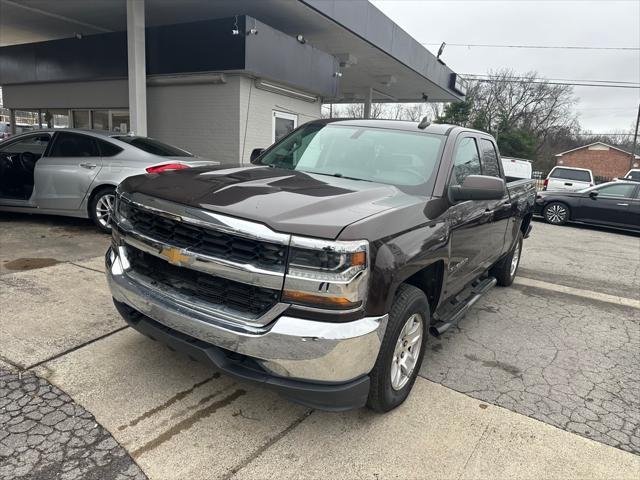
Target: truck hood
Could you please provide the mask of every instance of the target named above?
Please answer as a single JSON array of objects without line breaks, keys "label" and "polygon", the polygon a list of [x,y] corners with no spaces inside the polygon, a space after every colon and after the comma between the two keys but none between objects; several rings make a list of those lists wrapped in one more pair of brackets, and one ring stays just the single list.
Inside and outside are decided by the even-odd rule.
[{"label": "truck hood", "polygon": [[136,192],[181,204],[262,223],[276,231],[322,238],[335,239],[344,228],[352,223],[393,208],[416,202],[420,197],[409,195],[394,186],[376,183],[260,166],[214,168],[210,167],[197,168],[129,177],[119,187],[121,191],[132,193]]}]

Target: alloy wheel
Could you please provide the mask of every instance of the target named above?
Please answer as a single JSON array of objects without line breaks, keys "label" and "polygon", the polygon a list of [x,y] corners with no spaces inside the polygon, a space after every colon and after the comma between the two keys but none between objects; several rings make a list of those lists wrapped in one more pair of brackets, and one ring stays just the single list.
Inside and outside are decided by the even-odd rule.
[{"label": "alloy wheel", "polygon": [[555,224],[561,223],[565,221],[567,216],[567,211],[565,207],[559,204],[552,204],[547,208],[546,213],[546,218],[550,223]]},{"label": "alloy wheel", "polygon": [[518,241],[515,246],[512,256],[510,268],[510,277],[514,277],[517,269],[520,257],[521,250],[520,249],[520,242]]},{"label": "alloy wheel", "polygon": [[96,217],[98,221],[103,227],[107,227],[110,225],[112,212],[115,196],[113,193],[108,193],[103,195],[97,200],[95,210],[96,208]]},{"label": "alloy wheel", "polygon": [[418,360],[420,352],[424,327],[423,317],[419,314],[415,313],[408,318],[399,334],[393,356],[390,372],[392,388],[397,391],[402,389],[409,381],[411,378]]}]

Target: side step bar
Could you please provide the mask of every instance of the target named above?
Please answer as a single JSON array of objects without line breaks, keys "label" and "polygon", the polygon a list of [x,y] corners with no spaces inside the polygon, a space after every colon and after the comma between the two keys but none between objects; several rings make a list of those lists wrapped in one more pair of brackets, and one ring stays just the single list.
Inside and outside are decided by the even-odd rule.
[{"label": "side step bar", "polygon": [[470,308],[487,292],[496,285],[497,281],[494,277],[487,277],[472,287],[470,295],[466,301],[462,302],[460,306],[454,309],[446,318],[438,320],[430,326],[429,331],[434,337],[439,337],[451,327],[459,322],[465,315]]}]

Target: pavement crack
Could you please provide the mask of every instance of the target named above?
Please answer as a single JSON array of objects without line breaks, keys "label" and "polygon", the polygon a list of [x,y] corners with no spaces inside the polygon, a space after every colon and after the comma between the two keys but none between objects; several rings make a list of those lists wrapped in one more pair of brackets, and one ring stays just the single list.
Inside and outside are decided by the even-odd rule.
[{"label": "pavement crack", "polygon": [[282,431],[270,439],[240,463],[234,467],[221,477],[221,480],[229,480],[237,474],[241,470],[247,466],[280,440],[299,425],[315,411],[311,409],[306,411],[302,416],[298,418]]},{"label": "pavement crack", "polygon": [[69,262],[69,264],[75,266],[79,268],[85,269],[91,271],[105,275],[104,274],[106,273],[104,271],[96,269],[82,265],[75,263],[72,261]]},{"label": "pavement crack", "polygon": [[83,343],[75,346],[72,348],[59,353],[29,366],[24,369],[26,370],[30,370],[37,367],[66,355],[108,337],[128,328],[128,324],[124,326],[119,328],[100,336]]}]

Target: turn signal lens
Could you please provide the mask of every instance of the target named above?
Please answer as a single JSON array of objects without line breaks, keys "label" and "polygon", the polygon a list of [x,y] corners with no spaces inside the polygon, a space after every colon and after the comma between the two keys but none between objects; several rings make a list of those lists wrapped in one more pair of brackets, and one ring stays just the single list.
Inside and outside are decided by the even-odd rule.
[{"label": "turn signal lens", "polygon": [[159,173],[164,171],[177,170],[185,169],[190,168],[189,166],[181,163],[170,163],[166,164],[153,166],[146,168],[147,173]]},{"label": "turn signal lens", "polygon": [[304,305],[318,308],[341,309],[341,310],[359,307],[362,302],[353,302],[346,298],[342,297],[316,295],[300,291],[284,290],[282,294],[282,301],[289,302],[300,305]]}]

